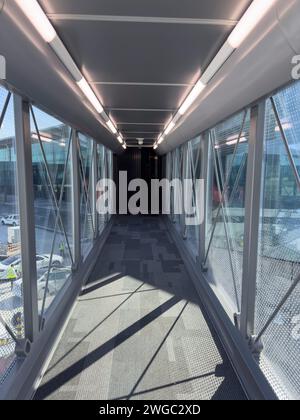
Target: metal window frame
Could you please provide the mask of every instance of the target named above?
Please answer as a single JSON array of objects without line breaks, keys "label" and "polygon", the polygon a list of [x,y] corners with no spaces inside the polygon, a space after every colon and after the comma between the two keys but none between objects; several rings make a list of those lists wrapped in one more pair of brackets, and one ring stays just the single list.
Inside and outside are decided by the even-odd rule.
[{"label": "metal window frame", "polygon": [[97,169],[98,161],[97,144],[94,140],[93,142],[93,146],[92,163],[92,177],[91,181],[92,191],[92,205],[91,203],[92,209],[92,214],[94,230],[94,240],[96,240],[98,235],[98,223],[97,210],[96,205],[97,207],[97,201],[96,190],[98,179],[98,173]]},{"label": "metal window frame", "polygon": [[199,269],[201,269],[202,262],[204,261],[206,253],[206,246],[207,224],[207,203],[208,199],[209,171],[209,149],[208,132],[201,135],[200,148],[201,148],[200,152],[201,166],[201,177],[203,181],[203,188],[204,186],[203,197],[204,202],[203,205],[203,217],[202,222],[199,227],[199,256],[197,262]]},{"label": "metal window frame", "polygon": [[16,142],[16,157],[19,209],[21,240],[22,273],[23,287],[24,319],[25,338],[31,343],[35,341],[39,333],[38,295],[37,290],[36,248],[35,227],[34,198],[32,160],[32,149],[30,125],[30,104],[20,96],[15,94],[14,99],[15,124]]},{"label": "metal window frame", "polygon": [[240,330],[244,339],[250,340],[255,331],[255,311],[256,295],[257,275],[258,253],[259,234],[260,218],[263,168],[264,139],[265,121],[266,101],[264,100],[251,109],[250,128],[250,138],[248,144],[248,157],[246,181],[245,213],[244,234],[243,266],[242,283],[242,292],[240,322]]}]

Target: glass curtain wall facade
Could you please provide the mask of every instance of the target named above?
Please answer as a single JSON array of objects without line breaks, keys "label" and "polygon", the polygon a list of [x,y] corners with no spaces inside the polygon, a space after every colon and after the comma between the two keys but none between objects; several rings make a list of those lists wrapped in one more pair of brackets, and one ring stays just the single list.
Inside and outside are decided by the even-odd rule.
[{"label": "glass curtain wall facade", "polygon": [[[112,153],[89,137],[79,133],[69,126],[34,106],[28,104],[28,143],[31,147],[32,177],[29,182],[33,192],[33,210],[31,216],[34,221],[32,234],[35,239],[34,249],[36,272],[33,279],[26,280],[27,272],[23,273],[24,265],[22,259],[24,249],[23,236],[24,227],[20,218],[20,209],[22,205],[22,192],[19,188],[22,164],[16,148],[16,125],[23,126],[24,111],[16,113],[17,101],[22,99],[0,86],[0,385],[4,382],[16,359],[16,349],[20,350],[20,345],[26,338],[26,323],[33,323],[27,319],[36,303],[36,316],[39,335],[47,326],[48,315],[66,292],[78,270],[81,261],[87,258],[95,241],[102,232],[108,220],[103,220],[97,233],[96,192],[97,179],[112,173],[112,169],[107,166],[112,164]],[[31,282],[35,281],[36,301],[31,306],[26,301],[25,297]],[[75,173],[78,177],[80,203],[74,203]],[[78,224],[79,226],[79,254],[77,258],[74,251],[76,247],[74,233]],[[76,204],[80,205],[80,211],[75,221]],[[19,135],[18,142],[25,142],[26,138]],[[91,175],[95,164],[95,176]]]},{"label": "glass curtain wall facade", "polygon": [[[204,225],[187,229],[183,218],[173,215],[175,198],[184,200],[181,194],[171,196],[172,222],[176,223],[177,230],[195,260],[202,277],[210,286],[235,326],[249,342],[249,349],[280,399],[299,399],[300,393],[300,203],[300,82],[295,82],[271,97],[265,99],[210,129],[197,139],[189,142],[168,154],[165,161],[167,178],[172,180],[183,174],[194,181],[201,176],[206,187],[206,193],[202,197],[206,207]],[[250,281],[254,298],[247,296]],[[243,319],[247,320],[246,326],[242,323]],[[257,200],[250,200],[257,195]]]}]

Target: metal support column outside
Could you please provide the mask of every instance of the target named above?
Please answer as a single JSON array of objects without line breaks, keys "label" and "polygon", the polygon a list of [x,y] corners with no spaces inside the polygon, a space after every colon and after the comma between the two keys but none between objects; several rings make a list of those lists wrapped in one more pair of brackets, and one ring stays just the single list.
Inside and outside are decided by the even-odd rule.
[{"label": "metal support column outside", "polygon": [[253,107],[251,111],[251,120],[246,183],[247,187],[245,201],[244,247],[243,267],[242,288],[242,298],[240,327],[242,335],[245,339],[251,339],[255,332],[255,312],[257,271],[258,253],[259,231],[261,196],[263,160],[264,142],[265,110],[265,101],[261,101],[259,105]]},{"label": "metal support column outside", "polygon": [[205,259],[206,249],[206,228],[207,214],[208,194],[207,196],[208,190],[208,182],[209,160],[209,139],[207,133],[201,136],[200,146],[201,150],[200,156],[201,166],[201,178],[203,181],[203,189],[202,194],[203,194],[201,206],[203,211],[201,223],[199,227],[199,256],[198,263],[200,268],[202,263]]},{"label": "metal support column outside", "polygon": [[78,138],[77,131],[73,129],[72,133],[71,156],[72,192],[72,213],[73,235],[73,255],[74,263],[73,270],[76,271],[82,259],[81,254],[81,240],[80,217],[80,181],[79,166],[78,143]]},{"label": "metal support column outside", "polygon": [[25,339],[32,343],[36,340],[39,330],[37,286],[36,251],[35,228],[33,176],[32,163],[32,150],[30,126],[30,110],[29,103],[25,102],[20,96],[14,94],[15,129],[16,131],[16,150],[17,176],[20,224],[21,242],[22,273],[23,289],[24,315],[24,319]]},{"label": "metal support column outside", "polygon": [[93,145],[92,166],[92,214],[94,230],[94,239],[96,239],[98,235],[98,226],[97,207],[97,191],[96,191],[98,179],[98,175],[97,171],[98,165],[97,143],[93,140]]}]

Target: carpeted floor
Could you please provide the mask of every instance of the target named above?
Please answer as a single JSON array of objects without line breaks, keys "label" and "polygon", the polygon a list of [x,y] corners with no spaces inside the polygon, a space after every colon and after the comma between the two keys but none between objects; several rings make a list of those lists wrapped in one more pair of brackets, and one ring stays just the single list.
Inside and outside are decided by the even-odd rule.
[{"label": "carpeted floor", "polygon": [[143,399],[160,400],[185,399],[206,400],[236,400],[245,399],[245,395],[217,337],[199,306],[197,294],[162,220],[154,217],[136,217],[124,216],[117,219],[88,284],[78,300],[70,321],[35,397],[37,399],[68,400]]}]

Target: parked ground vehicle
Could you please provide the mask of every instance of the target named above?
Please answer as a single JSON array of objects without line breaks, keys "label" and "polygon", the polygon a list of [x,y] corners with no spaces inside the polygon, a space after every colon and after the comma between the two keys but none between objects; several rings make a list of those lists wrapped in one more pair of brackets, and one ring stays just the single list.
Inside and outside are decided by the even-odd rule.
[{"label": "parked ground vehicle", "polygon": [[[56,295],[65,283],[65,282],[71,273],[71,267],[61,268],[55,268],[55,267],[50,270],[48,283],[47,288],[47,295],[50,296]],[[45,293],[47,278],[47,272],[45,272],[42,277],[38,278],[38,298],[39,300],[43,299]]]},{"label": "parked ground vehicle", "polygon": [[[6,274],[9,267],[12,266],[19,275],[20,278],[22,272],[21,255],[16,256],[10,257],[1,262],[0,263],[0,279],[5,279]],[[49,267],[50,259],[50,254],[44,254],[42,255],[37,255],[36,258],[37,270],[44,269]],[[63,263],[63,257],[57,255],[53,255],[52,260],[52,267],[61,267]]]},{"label": "parked ground vehicle", "polygon": [[20,225],[19,216],[17,215],[10,215],[6,216],[3,216],[1,219],[1,223],[2,225],[13,226],[18,226]]}]

